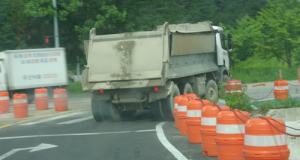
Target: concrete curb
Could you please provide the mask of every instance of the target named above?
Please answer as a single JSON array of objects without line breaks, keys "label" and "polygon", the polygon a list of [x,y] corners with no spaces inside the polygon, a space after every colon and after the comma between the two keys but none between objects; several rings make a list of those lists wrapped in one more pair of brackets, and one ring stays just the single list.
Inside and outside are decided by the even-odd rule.
[{"label": "concrete curb", "polygon": [[294,107],[296,108],[291,108],[275,109],[270,109],[266,115],[267,116],[271,116],[273,118],[277,119],[281,119],[286,122],[291,122],[300,120],[300,107]]}]

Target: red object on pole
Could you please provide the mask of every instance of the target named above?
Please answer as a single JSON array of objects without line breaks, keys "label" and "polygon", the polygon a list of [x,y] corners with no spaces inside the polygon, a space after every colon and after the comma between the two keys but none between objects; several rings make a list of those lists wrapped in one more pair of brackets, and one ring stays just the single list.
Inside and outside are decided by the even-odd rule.
[{"label": "red object on pole", "polygon": [[242,92],[242,84],[240,80],[232,79],[233,80],[229,80],[226,84],[225,88],[226,90],[226,94],[233,94],[237,93],[241,94]]},{"label": "red object on pole", "polygon": [[282,72],[280,68],[279,71],[280,80],[282,80]]},{"label": "red object on pole", "polygon": [[298,68],[298,83],[300,83],[300,68]]}]

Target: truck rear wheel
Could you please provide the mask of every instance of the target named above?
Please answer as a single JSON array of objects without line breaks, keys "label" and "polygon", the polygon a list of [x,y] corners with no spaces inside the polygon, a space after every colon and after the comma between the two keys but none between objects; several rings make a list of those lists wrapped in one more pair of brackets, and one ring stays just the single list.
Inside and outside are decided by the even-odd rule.
[{"label": "truck rear wheel", "polygon": [[181,96],[182,95],[186,93],[193,93],[193,90],[190,84],[188,83],[180,83],[178,86],[178,87],[180,91]]},{"label": "truck rear wheel", "polygon": [[164,113],[162,107],[161,100],[157,100],[157,101],[151,103],[150,106],[151,104],[151,109],[153,116],[155,120],[160,121],[165,119]]},{"label": "truck rear wheel", "polygon": [[216,82],[213,80],[209,80],[206,85],[206,89],[205,98],[209,100],[213,100],[217,98],[218,96],[218,88]]},{"label": "truck rear wheel", "polygon": [[122,115],[120,111],[118,111],[116,107],[113,105],[111,101],[96,100],[92,100],[92,113],[94,118],[97,122],[106,121],[111,121],[109,120],[117,121],[121,120]]},{"label": "truck rear wheel", "polygon": [[165,120],[174,120],[174,99],[176,96],[180,96],[179,87],[178,89],[177,85],[174,85],[171,93],[166,99],[161,100],[163,108],[162,107]]},{"label": "truck rear wheel", "polygon": [[100,114],[103,120],[108,121],[112,120],[115,121],[120,121],[122,117],[121,111],[118,111],[114,104],[110,101],[101,101],[100,106]]},{"label": "truck rear wheel", "polygon": [[94,118],[96,122],[101,122],[102,120],[100,113],[100,100],[96,100],[92,99],[91,105],[92,109],[92,113]]}]

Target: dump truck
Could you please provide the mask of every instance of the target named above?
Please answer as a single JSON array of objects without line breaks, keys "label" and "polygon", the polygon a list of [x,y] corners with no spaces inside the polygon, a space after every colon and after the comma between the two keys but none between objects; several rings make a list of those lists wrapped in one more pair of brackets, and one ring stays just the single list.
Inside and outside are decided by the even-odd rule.
[{"label": "dump truck", "polygon": [[34,89],[44,87],[49,89],[47,90],[52,90],[56,87],[60,86],[64,86],[68,84],[67,70],[65,48],[44,48],[42,49],[32,49],[12,50],[8,50],[0,52],[0,91],[8,91],[11,98],[13,94],[18,93],[23,93],[27,94],[28,102],[32,102],[34,99]]},{"label": "dump truck", "polygon": [[89,40],[84,41],[87,63],[82,74],[82,86],[83,90],[91,92],[92,97],[91,106],[94,119],[98,122],[109,120],[118,121],[125,117],[129,117],[134,116],[137,110],[151,110],[155,119],[166,120],[174,120],[174,97],[187,93],[193,93],[200,97],[204,97],[208,99],[215,99],[218,95],[218,82],[225,82],[230,79],[229,66],[229,57],[228,52],[233,49],[232,34],[226,36],[223,28],[216,26],[212,26],[210,22],[206,22],[178,24],[168,24],[168,22],[156,27],[151,31],[144,31],[127,33],[103,35],[96,35],[96,29],[92,28],[89,33]]}]

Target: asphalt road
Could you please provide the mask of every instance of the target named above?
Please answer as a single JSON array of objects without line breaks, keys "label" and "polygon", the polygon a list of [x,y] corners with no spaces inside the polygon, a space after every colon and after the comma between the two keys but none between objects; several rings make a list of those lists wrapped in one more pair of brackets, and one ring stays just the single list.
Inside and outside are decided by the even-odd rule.
[{"label": "asphalt road", "polygon": [[[248,87],[246,94],[254,100],[252,101],[263,101],[274,100],[274,96],[273,92],[274,82],[267,82],[263,83],[260,83],[246,84]],[[300,98],[300,85],[298,82],[298,80],[291,80],[293,81],[288,81],[289,85],[290,83],[289,87],[290,95],[294,98]],[[257,85],[258,84],[265,84],[265,86],[261,86],[253,87],[253,85]]]},{"label": "asphalt road", "polygon": [[[134,119],[121,122],[103,122],[99,123],[95,122],[91,115],[90,104],[90,98],[81,98],[69,99],[69,110],[62,112],[56,112],[51,101],[48,110],[42,111],[36,111],[33,103],[29,108],[29,117],[19,119],[13,118],[13,113],[5,114],[0,114],[0,159],[11,160],[19,159],[68,160],[81,159],[122,160],[151,160],[155,159],[160,160],[186,159],[191,160],[201,159],[202,160],[217,160],[217,157],[207,157],[202,155],[201,144],[189,144],[187,136],[179,136],[179,130],[175,129],[174,122],[162,122],[154,121],[150,111],[141,111],[137,113]],[[248,91],[246,92],[250,97],[257,98],[261,98],[267,95],[273,87],[273,83],[266,83],[266,87],[251,87],[255,84],[248,84]],[[292,94],[297,96],[297,91],[300,87],[289,86]],[[264,100],[270,100],[274,98],[273,93]],[[300,85],[293,80],[291,84]]]},{"label": "asphalt road", "polygon": [[179,136],[179,130],[175,129],[174,122],[162,122],[154,121],[151,112],[147,111],[139,111],[133,119],[121,122],[107,122],[97,123],[91,118],[90,102],[89,98],[84,99],[74,99],[69,105],[69,110],[64,112],[57,112],[53,110],[53,105],[50,104],[50,108],[45,111],[34,111],[34,105],[30,105],[30,114],[28,118],[16,119],[11,117],[12,113],[9,114],[10,116],[0,118],[0,158],[7,160],[24,159],[63,160],[86,159],[121,160],[133,160],[137,159],[146,160],[172,160],[178,158],[192,160],[196,159],[211,160],[216,160],[216,157],[207,157],[202,155],[201,144],[189,144],[187,136]]}]

